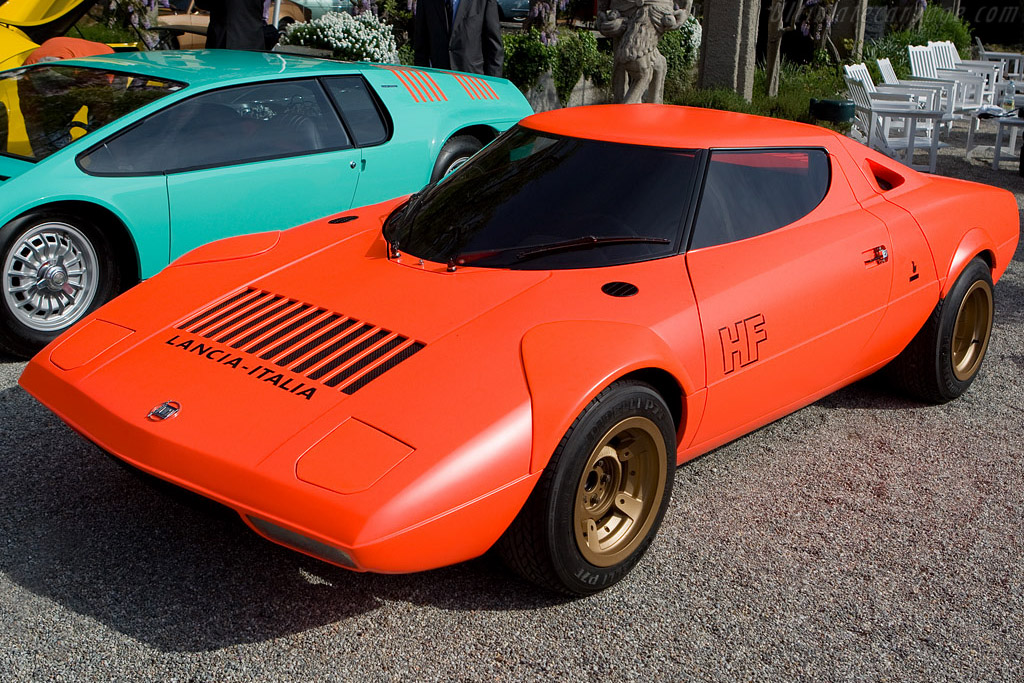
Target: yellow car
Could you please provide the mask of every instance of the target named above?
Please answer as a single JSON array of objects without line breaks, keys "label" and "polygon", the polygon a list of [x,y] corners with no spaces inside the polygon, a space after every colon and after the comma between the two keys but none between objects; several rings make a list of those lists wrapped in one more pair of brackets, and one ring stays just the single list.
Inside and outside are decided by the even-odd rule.
[{"label": "yellow car", "polygon": [[7,0],[0,8],[0,69],[8,69],[21,66],[31,53],[46,39],[63,34],[73,26],[92,6],[96,0]]}]

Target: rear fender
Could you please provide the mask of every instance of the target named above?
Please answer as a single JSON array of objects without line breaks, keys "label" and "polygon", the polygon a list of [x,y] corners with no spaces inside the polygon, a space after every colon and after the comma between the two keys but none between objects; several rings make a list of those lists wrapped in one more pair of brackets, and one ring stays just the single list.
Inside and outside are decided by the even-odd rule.
[{"label": "rear fender", "polygon": [[681,364],[662,339],[648,328],[624,323],[597,321],[567,321],[543,324],[529,330],[522,339],[521,352],[532,405],[533,440],[530,472],[535,473],[543,469],[560,441],[575,419],[597,394],[617,379],[635,371],[654,368],[667,372],[676,380],[683,397],[683,418],[678,437],[683,438],[689,424],[696,425],[697,420],[687,420],[689,405],[687,398],[695,395],[695,387]]},{"label": "rear fender", "polygon": [[942,288],[940,293],[941,297],[945,297],[955,282],[957,277],[971,260],[980,254],[984,254],[991,268],[993,281],[997,280],[999,275],[1005,270],[1005,264],[996,263],[996,244],[989,234],[981,228],[976,227],[969,230],[960,241],[955,250],[948,268],[945,273]]}]

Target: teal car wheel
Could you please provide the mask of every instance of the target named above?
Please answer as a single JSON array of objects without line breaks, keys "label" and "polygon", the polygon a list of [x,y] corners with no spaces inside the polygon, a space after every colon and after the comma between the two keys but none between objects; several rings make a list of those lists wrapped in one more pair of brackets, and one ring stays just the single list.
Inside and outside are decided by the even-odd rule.
[{"label": "teal car wheel", "polygon": [[6,225],[0,232],[0,253],[3,259],[3,305],[0,309],[4,324],[0,330],[0,348],[19,355],[30,355],[41,345],[47,343],[99,305],[111,297],[116,287],[114,261],[109,247],[96,228],[82,219],[56,213],[37,213],[24,216]]},{"label": "teal car wheel", "polygon": [[461,135],[453,137],[446,142],[438,156],[431,177],[431,182],[436,182],[456,169],[464,163],[478,151],[482,148],[483,144],[477,138],[470,135]]}]

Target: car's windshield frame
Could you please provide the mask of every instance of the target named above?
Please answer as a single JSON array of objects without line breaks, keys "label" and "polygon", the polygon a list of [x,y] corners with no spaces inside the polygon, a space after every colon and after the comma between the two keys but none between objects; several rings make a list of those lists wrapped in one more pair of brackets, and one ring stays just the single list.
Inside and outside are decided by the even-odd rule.
[{"label": "car's windshield frame", "polygon": [[[698,185],[704,172],[706,150],[622,143],[551,133],[520,125],[510,129],[449,176],[423,189],[393,211],[381,230],[394,251],[455,268],[465,266],[530,270],[561,270],[624,265],[675,256],[681,252]],[[527,233],[519,243],[468,249],[478,237],[483,241],[506,239],[514,233],[495,216],[502,210],[501,205],[515,201],[531,205],[532,192],[546,181],[557,180],[563,162],[578,173],[581,162],[612,149],[621,161],[636,152],[638,160],[655,161],[683,174],[666,174],[653,171],[646,177],[660,182],[650,188],[670,187],[671,202],[657,202],[658,208],[645,208],[645,195],[634,190],[641,185],[629,183],[629,172],[612,159],[589,177],[609,178],[605,183],[624,193],[618,197],[606,196],[602,200],[628,206],[619,212],[628,215],[629,207],[644,209],[657,220],[623,225],[620,231],[614,224],[622,221],[613,209],[598,209],[588,215],[607,222],[594,232],[582,226],[579,232],[559,228],[544,239],[530,240],[539,233]],[[459,227],[439,228],[439,222],[455,224],[447,215],[434,220],[429,214],[433,201],[441,205],[441,212],[458,204],[457,191],[474,179],[505,168],[509,170],[483,193],[492,195],[484,198],[475,190],[472,202],[476,208],[485,202],[490,211],[467,237]],[[452,245],[423,250],[424,233],[417,237],[422,241],[413,248],[400,243],[420,229],[417,220],[433,220],[434,233]],[[513,164],[544,153],[550,147],[557,163],[522,180],[521,172],[534,170],[535,164]],[[516,193],[501,200],[494,199],[509,184]],[[585,190],[575,200],[578,205],[589,204],[590,196]],[[549,227],[568,214],[564,211],[545,224]],[[526,156],[515,157],[516,150],[530,148]],[[562,149],[566,156],[556,157]],[[656,225],[645,233],[644,227]]]}]

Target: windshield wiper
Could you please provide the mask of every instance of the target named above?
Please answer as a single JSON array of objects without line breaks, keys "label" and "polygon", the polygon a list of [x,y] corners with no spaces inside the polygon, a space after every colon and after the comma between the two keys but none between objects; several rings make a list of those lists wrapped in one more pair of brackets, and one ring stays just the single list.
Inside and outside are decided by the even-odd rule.
[{"label": "windshield wiper", "polygon": [[670,239],[646,236],[612,236],[598,237],[590,235],[554,243],[538,245],[520,250],[515,257],[516,262],[552,253],[590,248],[603,245],[648,243],[655,244],[670,244]]},{"label": "windshield wiper", "polygon": [[[590,248],[607,245],[648,243],[653,244],[670,244],[670,239],[646,236],[612,236],[598,237],[590,235],[558,242],[537,245],[519,250],[514,259],[517,262],[552,253]],[[458,265],[468,265],[477,261],[495,256],[515,250],[515,247],[459,253],[450,261]]]}]

